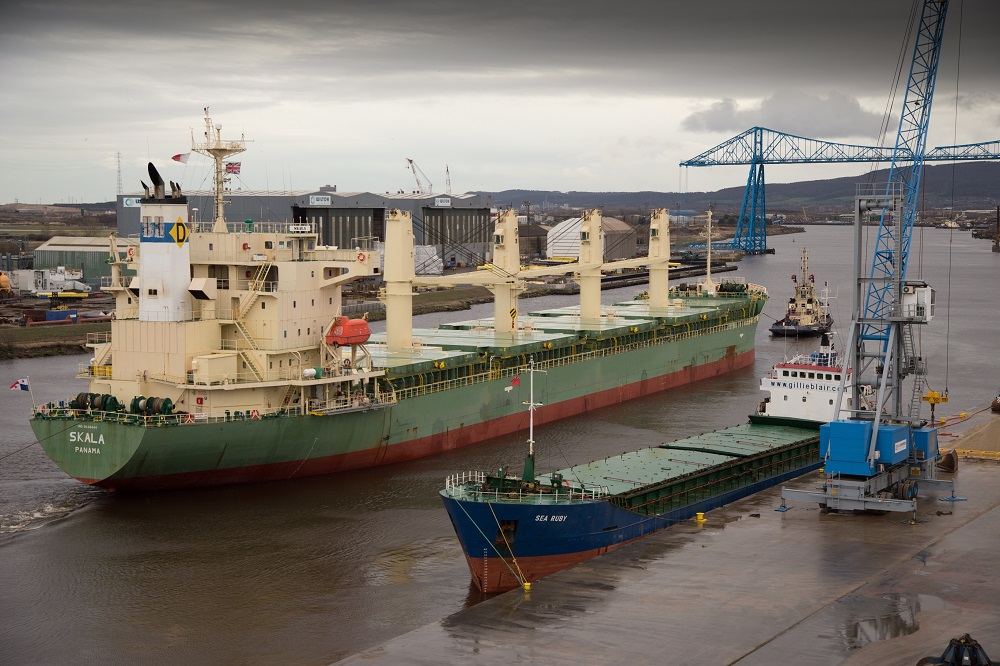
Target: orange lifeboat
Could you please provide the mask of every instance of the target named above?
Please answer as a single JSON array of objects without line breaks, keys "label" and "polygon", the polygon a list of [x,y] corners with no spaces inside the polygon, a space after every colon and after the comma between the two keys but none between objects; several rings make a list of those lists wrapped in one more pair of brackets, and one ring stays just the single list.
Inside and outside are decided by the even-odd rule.
[{"label": "orange lifeboat", "polygon": [[335,319],[328,332],[325,339],[327,344],[335,346],[363,344],[368,340],[371,334],[371,330],[368,323],[365,319],[349,319],[345,316],[340,316]]}]

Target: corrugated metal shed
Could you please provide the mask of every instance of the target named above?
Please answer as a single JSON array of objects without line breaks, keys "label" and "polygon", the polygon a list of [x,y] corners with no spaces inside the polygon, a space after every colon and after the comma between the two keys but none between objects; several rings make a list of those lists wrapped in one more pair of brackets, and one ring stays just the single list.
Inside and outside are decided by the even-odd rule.
[{"label": "corrugated metal shed", "polygon": [[[85,281],[93,287],[99,287],[100,278],[110,276],[112,270],[106,261],[109,257],[109,241],[107,236],[95,237],[54,236],[34,250],[34,269],[56,268],[60,266],[72,269],[83,269]],[[117,238],[120,258],[124,258],[127,247],[131,245],[138,246],[138,239]]]},{"label": "corrugated metal shed", "polygon": [[[604,236],[604,261],[634,258],[637,252],[637,234],[631,226],[619,219],[606,217],[601,220]],[[547,238],[546,257],[579,257],[579,238],[582,219],[578,217],[565,220],[554,226],[548,233]]]},{"label": "corrugated metal shed", "polygon": [[[384,241],[384,222],[387,210],[396,209],[410,212],[414,222],[414,235],[417,245],[434,245],[444,262],[454,257],[457,264],[478,264],[490,260],[492,227],[490,220],[491,201],[481,195],[465,193],[452,195],[412,193],[337,192],[332,185],[319,190],[283,192],[242,190],[227,192],[226,220],[232,225],[248,219],[266,222],[296,222],[313,224],[320,236],[320,245],[352,247],[362,243],[360,239],[375,238]],[[139,192],[118,197],[118,227],[120,236],[138,235],[139,229]],[[213,218],[214,199],[210,191],[185,191],[191,222],[208,228]]]}]

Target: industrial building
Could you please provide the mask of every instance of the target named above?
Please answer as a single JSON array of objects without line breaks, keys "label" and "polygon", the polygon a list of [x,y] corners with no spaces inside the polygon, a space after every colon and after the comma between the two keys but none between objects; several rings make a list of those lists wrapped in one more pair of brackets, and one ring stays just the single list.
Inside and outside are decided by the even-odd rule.
[{"label": "industrial building", "polygon": [[[226,220],[232,224],[245,222],[312,224],[319,235],[319,244],[338,247],[369,246],[376,240],[384,242],[384,222],[387,210],[396,209],[410,212],[413,219],[415,244],[434,246],[446,264],[452,260],[459,264],[478,264],[491,260],[491,201],[485,197],[473,194],[441,195],[418,193],[402,193],[338,192],[335,186],[324,186],[318,190],[275,193],[237,190],[226,193]],[[139,234],[141,194],[118,196],[118,228],[121,237]],[[207,191],[185,192],[189,202],[190,222],[198,229],[207,229],[214,219],[213,209],[214,193]]]},{"label": "industrial building", "polygon": [[[637,234],[634,228],[618,218],[603,217],[602,224],[604,239],[604,262],[634,258],[638,252]],[[579,258],[580,250],[580,229],[583,218],[575,217],[563,221],[551,228],[547,235],[546,258]]]},{"label": "industrial building", "polygon": [[[33,266],[34,270],[55,269],[62,267],[74,270],[83,270],[83,281],[95,289],[100,288],[101,278],[110,276],[111,270],[108,260],[110,256],[110,246],[108,237],[84,237],[54,236],[33,251]],[[138,238],[121,238],[117,241],[119,253],[119,258],[123,259],[129,246],[138,244]]]}]

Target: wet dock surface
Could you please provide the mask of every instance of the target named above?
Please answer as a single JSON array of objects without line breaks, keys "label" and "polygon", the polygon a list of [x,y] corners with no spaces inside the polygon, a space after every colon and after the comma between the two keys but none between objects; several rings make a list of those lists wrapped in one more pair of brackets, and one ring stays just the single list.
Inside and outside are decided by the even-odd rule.
[{"label": "wet dock surface", "polygon": [[[911,514],[865,515],[822,513],[818,506],[798,504],[785,513],[774,511],[781,501],[778,487],[709,513],[705,524],[684,523],[540,581],[528,593],[518,590],[501,595],[338,662],[373,664],[441,664],[471,660],[478,664],[666,663],[763,665],[794,663],[800,666],[838,664],[914,664],[924,656],[940,656],[951,640],[969,632],[995,661],[1000,655],[1000,467],[996,463],[962,461],[956,480],[956,494],[968,499],[961,502],[940,501],[951,492],[922,490],[916,524],[910,524]],[[815,472],[786,485],[809,489],[822,481]]]}]

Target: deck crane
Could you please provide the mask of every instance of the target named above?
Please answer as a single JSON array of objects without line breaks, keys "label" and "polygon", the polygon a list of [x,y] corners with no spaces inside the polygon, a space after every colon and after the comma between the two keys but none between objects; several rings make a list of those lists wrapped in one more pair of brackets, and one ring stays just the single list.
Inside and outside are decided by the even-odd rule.
[{"label": "deck crane", "polygon": [[[855,283],[851,327],[846,350],[852,381],[849,417],[821,426],[820,447],[827,479],[822,492],[782,489],[782,500],[817,501],[827,509],[847,510],[915,511],[919,484],[938,483],[934,467],[938,454],[937,430],[919,420],[919,380],[914,384],[914,398],[904,411],[901,382],[911,373],[919,378],[925,371],[924,361],[916,349],[911,326],[928,323],[934,314],[934,291],[924,282],[906,281],[906,268],[925,154],[927,134],[948,0],[924,0],[896,142],[893,150],[888,182],[884,190],[862,185],[855,200]],[[866,278],[862,264],[864,244],[862,220],[869,210],[880,210],[881,216],[870,272]],[[869,406],[860,401],[860,391],[865,384],[876,388],[876,404]],[[849,372],[845,366],[835,404],[840,404]]]},{"label": "deck crane", "polygon": [[[433,191],[433,186],[430,180],[413,160],[409,158],[406,158],[408,165],[414,176],[419,193],[424,194],[431,194]],[[424,180],[427,184],[426,189],[424,186]],[[421,176],[423,176],[423,181],[421,180]]]},{"label": "deck crane", "polygon": [[[911,159],[909,146],[886,147],[845,144],[798,136],[762,127],[753,127],[690,159],[680,163],[681,167],[701,167],[727,165],[750,165],[750,171],[734,238],[729,245],[748,254],[767,253],[765,214],[764,164],[857,163],[890,162],[895,154],[900,159]],[[938,147],[926,153],[921,161],[963,161],[1000,159],[1000,141],[994,140],[980,143]]]}]

